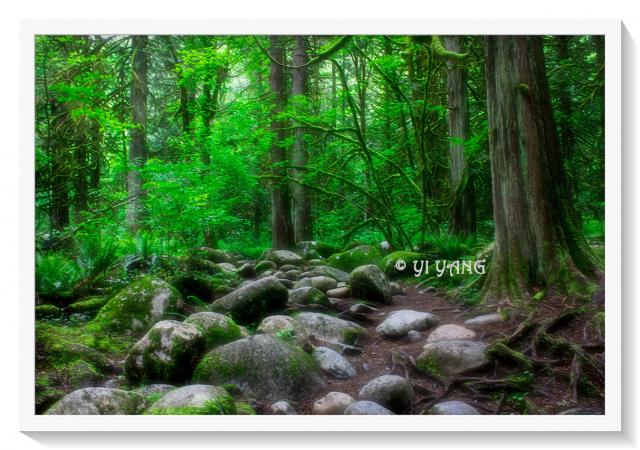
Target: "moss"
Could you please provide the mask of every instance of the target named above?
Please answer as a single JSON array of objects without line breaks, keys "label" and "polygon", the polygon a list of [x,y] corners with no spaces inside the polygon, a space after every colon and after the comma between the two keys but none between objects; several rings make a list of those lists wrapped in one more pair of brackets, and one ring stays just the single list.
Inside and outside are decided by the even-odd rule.
[{"label": "moss", "polygon": [[437,378],[441,378],[444,376],[439,366],[437,359],[433,357],[426,357],[416,360],[416,368],[423,373]]},{"label": "moss", "polygon": [[347,328],[342,332],[343,338],[343,343],[350,345],[356,345],[360,339],[363,334],[363,331],[355,328]]},{"label": "moss", "polygon": [[327,265],[347,272],[350,272],[357,267],[369,264],[378,264],[381,258],[380,252],[375,247],[367,245],[361,245],[341,253],[337,253],[330,256],[327,261]]},{"label": "moss", "polygon": [[72,304],[67,307],[66,310],[71,313],[81,313],[97,311],[101,308],[110,300],[106,297],[92,297],[85,300],[79,301]]},{"label": "moss", "polygon": [[228,395],[222,395],[216,398],[205,401],[202,406],[168,407],[170,408],[151,408],[144,414],[149,415],[232,415],[237,414],[237,409],[232,397]]},{"label": "moss", "polygon": [[203,358],[197,366],[194,372],[193,379],[197,381],[211,381],[211,374],[215,377],[216,380],[231,380],[236,379],[246,374],[247,368],[240,362],[228,361],[218,355],[212,354],[210,353]]},{"label": "moss", "polygon": [[237,402],[235,403],[236,409],[236,413],[239,415],[256,415],[257,413],[253,407],[247,403],[245,402]]},{"label": "moss", "polygon": [[[382,271],[388,276],[393,277],[406,277],[415,275],[414,265],[414,261],[418,261],[426,259],[422,254],[414,252],[402,251],[397,251],[386,256],[380,261],[379,266]],[[400,270],[396,267],[396,262],[400,260],[404,261],[406,265],[404,269]],[[419,264],[417,268],[420,268]]]},{"label": "moss", "polygon": [[584,395],[590,397],[596,397],[600,395],[600,390],[585,376],[583,375],[579,377],[577,384],[578,391]]},{"label": "moss", "polygon": [[45,318],[55,318],[61,316],[62,310],[58,307],[54,305],[49,304],[40,305],[35,307],[36,318],[40,319]]}]

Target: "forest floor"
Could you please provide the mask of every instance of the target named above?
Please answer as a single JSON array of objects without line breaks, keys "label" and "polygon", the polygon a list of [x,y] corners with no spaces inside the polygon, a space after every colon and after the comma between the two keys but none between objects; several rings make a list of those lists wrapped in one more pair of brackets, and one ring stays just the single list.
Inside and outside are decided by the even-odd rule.
[{"label": "forest floor", "polygon": [[[414,400],[410,414],[420,414],[434,404],[441,401],[456,400],[464,401],[478,410],[482,414],[557,414],[564,411],[581,414],[604,414],[604,378],[599,379],[598,374],[590,373],[589,380],[597,379],[596,383],[586,382],[587,387],[580,385],[577,397],[573,396],[574,388],[570,381],[573,361],[547,359],[553,362],[553,370],[537,370],[532,385],[516,389],[493,389],[489,384],[488,389],[473,390],[465,386],[464,380],[472,378],[498,380],[508,374],[519,374],[523,371],[516,367],[504,367],[495,363],[487,369],[464,374],[464,378],[450,379],[443,383],[425,375],[406,365],[394,364],[394,354],[401,352],[415,360],[422,351],[425,339],[432,330],[422,332],[423,338],[414,342],[407,337],[392,339],[382,337],[375,329],[393,311],[406,309],[432,313],[438,317],[438,325],[453,324],[467,327],[465,320],[486,312],[479,309],[448,298],[438,291],[425,292],[412,286],[406,288],[406,295],[394,296],[392,305],[376,305],[377,311],[370,314],[367,321],[359,321],[367,328],[368,336],[362,346],[362,354],[346,357],[357,370],[357,375],[350,379],[327,379],[326,388],[315,395],[315,399],[333,391],[344,392],[357,399],[359,390],[369,381],[378,376],[392,374],[409,377],[414,389]],[[604,347],[590,344],[601,339],[593,335],[591,314],[581,314],[554,330],[556,334],[586,347],[594,347],[592,352],[596,358],[604,358]],[[491,344],[519,330],[523,318],[514,318],[502,322],[473,327],[477,334],[477,340]],[[559,308],[557,300],[540,306],[534,317],[541,321],[554,317],[569,309],[566,304]],[[299,414],[311,414],[313,399],[294,405]],[[352,299],[344,299],[338,306],[338,310],[348,311],[349,306],[356,302]]]}]

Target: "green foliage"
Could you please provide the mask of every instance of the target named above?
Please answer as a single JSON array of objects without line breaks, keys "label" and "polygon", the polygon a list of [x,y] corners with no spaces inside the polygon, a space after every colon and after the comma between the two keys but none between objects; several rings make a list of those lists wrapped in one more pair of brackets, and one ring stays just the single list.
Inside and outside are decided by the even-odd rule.
[{"label": "green foliage", "polygon": [[82,278],[84,274],[82,268],[73,260],[61,254],[55,253],[51,253],[43,255],[37,254],[35,271],[36,275],[36,292],[41,294],[48,295],[59,293],[65,293],[71,291]]}]

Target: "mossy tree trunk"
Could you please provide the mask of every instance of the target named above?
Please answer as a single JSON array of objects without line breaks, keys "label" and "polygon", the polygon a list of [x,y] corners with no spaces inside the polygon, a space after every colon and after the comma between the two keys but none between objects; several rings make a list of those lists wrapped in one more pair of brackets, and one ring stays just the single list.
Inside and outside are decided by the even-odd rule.
[{"label": "mossy tree trunk", "polygon": [[272,207],[272,249],[288,249],[293,248],[295,243],[290,211],[290,204],[288,184],[286,180],[286,166],[288,165],[286,151],[284,144],[286,136],[283,120],[279,116],[284,110],[286,98],[285,90],[284,55],[283,36],[270,36],[270,83],[273,101],[273,107],[271,123],[272,139],[271,151],[272,189],[271,193]]},{"label": "mossy tree trunk", "polygon": [[541,38],[537,36],[491,36],[485,38],[486,76],[493,205],[495,223],[495,247],[492,261],[484,286],[484,301],[521,305],[537,289],[547,289],[547,293],[572,293],[586,288],[589,277],[595,275],[598,270],[595,260],[583,234],[571,201],[552,109]]},{"label": "mossy tree trunk", "polygon": [[[449,134],[450,178],[452,194],[452,200],[450,208],[449,233],[456,235],[466,235],[476,233],[476,213],[475,194],[473,178],[469,176],[465,154],[465,146],[470,136],[469,114],[467,92],[467,71],[464,65],[464,58],[451,58],[447,59],[447,76],[449,127]],[[443,45],[446,50],[457,54],[461,53],[463,36],[444,36]]]}]

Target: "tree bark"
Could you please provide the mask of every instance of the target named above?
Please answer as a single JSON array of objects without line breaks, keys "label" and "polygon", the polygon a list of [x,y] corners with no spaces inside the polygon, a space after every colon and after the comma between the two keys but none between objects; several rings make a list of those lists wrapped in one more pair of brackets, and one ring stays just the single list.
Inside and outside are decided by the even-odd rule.
[{"label": "tree bark", "polygon": [[[291,185],[292,201],[292,218],[296,243],[312,239],[312,228],[311,215],[308,194],[304,185],[294,181]],[[293,61],[294,68],[292,72],[292,97],[299,102],[298,109],[305,107],[299,113],[306,111],[307,77],[307,71],[305,65],[308,59],[306,42],[304,36],[295,36],[295,46]],[[300,127],[295,129],[295,139],[293,145],[292,160],[294,166],[303,167],[307,165],[307,153],[305,145],[305,129]],[[303,171],[294,168],[291,173],[294,180],[301,180],[304,175]]]},{"label": "tree bark", "polygon": [[557,293],[574,294],[583,292],[588,284],[588,277],[596,274],[598,270],[592,253],[582,232],[569,195],[557,131],[555,126],[547,78],[541,36],[490,36],[485,38],[486,79],[493,203],[495,226],[495,247],[491,264],[483,289],[484,301],[517,305],[528,299],[535,289],[546,289],[546,294]]},{"label": "tree bark", "polygon": [[[456,235],[466,235],[476,233],[476,213],[475,194],[473,178],[469,176],[465,155],[465,146],[470,136],[469,116],[467,90],[467,72],[463,60],[452,58],[447,58],[447,74],[449,133],[450,179],[452,195],[452,200],[450,208],[449,233]],[[444,36],[443,45],[446,50],[457,53],[461,53],[463,36]]]},{"label": "tree bark", "polygon": [[148,36],[132,36],[132,47],[133,53],[131,94],[132,122],[134,127],[131,131],[131,137],[129,149],[129,163],[132,168],[128,174],[127,190],[130,201],[127,213],[127,222],[131,231],[135,233],[141,228],[144,211],[142,186],[143,182],[140,171],[147,159],[147,144],[146,139],[148,82],[147,78],[148,66],[148,57],[147,52]]},{"label": "tree bark", "polygon": [[286,177],[287,154],[284,145],[284,141],[286,137],[283,120],[278,116],[283,112],[286,101],[284,71],[283,67],[284,59],[283,36],[270,36],[270,83],[273,99],[273,109],[271,121],[272,140],[271,153],[272,189],[271,193],[272,207],[272,249],[292,249],[295,244],[293,226],[291,221],[289,192]]}]

